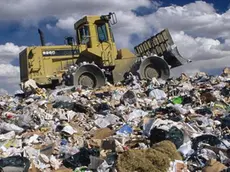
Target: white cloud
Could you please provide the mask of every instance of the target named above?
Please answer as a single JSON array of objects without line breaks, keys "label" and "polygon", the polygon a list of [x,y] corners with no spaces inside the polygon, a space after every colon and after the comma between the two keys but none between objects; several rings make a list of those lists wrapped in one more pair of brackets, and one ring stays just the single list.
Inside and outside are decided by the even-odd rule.
[{"label": "white cloud", "polygon": [[[229,56],[221,58],[217,58],[210,60],[203,60],[195,61],[191,63],[181,66],[177,68],[172,69],[171,74],[172,72],[172,76],[178,76],[183,72],[187,74],[193,74],[200,71],[205,72],[212,74],[220,74],[222,71],[224,67],[229,67],[230,61],[230,60]],[[216,73],[217,72],[219,73]]]},{"label": "white cloud", "polygon": [[8,93],[8,91],[4,89],[0,88],[0,96],[3,95],[7,95]]},{"label": "white cloud", "polygon": [[4,90],[6,90],[10,93],[13,93],[16,92],[14,91],[19,89],[20,79],[20,74],[19,67],[11,65],[12,64],[0,64],[0,80],[1,80],[0,84],[0,88]]},{"label": "white cloud", "polygon": [[[80,16],[88,14],[96,14],[105,12],[108,13],[108,9],[117,11],[119,10],[124,11],[136,8],[140,6],[148,6],[152,3],[148,0],[109,0],[111,1],[105,0],[83,0],[85,1],[79,0],[70,0],[66,1],[60,0],[55,0],[55,4],[52,0],[18,0],[16,4],[14,0],[0,0],[0,20],[6,20],[4,21],[13,20],[19,21],[22,20],[38,21],[48,17],[66,17],[74,15],[74,16],[78,15]],[[157,6],[154,2],[152,5]]]},{"label": "white cloud", "polygon": [[26,47],[22,46],[21,47],[16,45],[13,43],[5,43],[4,45],[0,45],[0,64],[7,64],[11,62],[14,58],[18,58],[18,56],[20,52],[21,51]]},{"label": "white cloud", "polygon": [[0,64],[0,70],[1,68],[0,73],[0,77],[17,77],[19,73],[19,67],[11,65],[12,64]]},{"label": "white cloud", "polygon": [[165,28],[165,27],[169,28],[174,31],[184,31],[194,36],[199,36],[211,38],[230,37],[230,33],[228,31],[230,28],[230,22],[229,24],[230,16],[230,10],[229,10],[222,14],[217,13],[212,4],[207,3],[203,1],[198,1],[182,6],[171,6],[158,9],[156,13],[152,14],[147,17],[147,20],[153,24],[151,25],[159,30]]},{"label": "white cloud", "polygon": [[[47,25],[48,30],[56,31],[57,27],[58,29],[67,30],[70,34],[75,34],[74,29],[74,23],[81,18],[86,15],[100,15],[107,14],[111,11],[116,12],[118,23],[112,27],[114,32],[116,42],[119,48],[124,47],[131,48],[132,44],[130,44],[130,35],[140,33],[140,37],[147,34],[151,32],[151,29],[149,29],[149,25],[147,21],[141,16],[138,17],[131,11],[141,6],[150,7],[154,9],[158,8],[160,4],[158,1],[140,0],[135,1],[131,0],[124,1],[122,0],[117,0],[109,1],[105,0],[101,0],[96,3],[94,2],[90,4],[91,9],[86,7],[80,9],[81,5],[81,2],[78,2],[79,6],[79,10],[75,10],[71,15],[64,15],[59,18],[55,26]],[[86,6],[87,2],[85,2],[85,6]]]},{"label": "white cloud", "polygon": [[132,48],[133,46],[133,45],[130,41],[130,39],[132,34],[138,34],[140,38],[141,37],[144,37],[142,36],[150,34],[151,30],[149,26],[149,25],[144,18],[140,16],[136,16],[135,14],[130,11],[126,12],[118,11],[120,12],[117,12],[118,23],[115,25],[113,27],[114,34],[118,49],[119,48]]},{"label": "white cloud", "polygon": [[[72,17],[68,17],[64,19],[59,19],[57,23],[56,22],[56,27],[60,28],[61,29],[66,29],[70,31],[73,31],[74,27],[73,29],[74,25],[75,21],[76,23],[76,19],[75,18],[71,16]],[[50,29],[53,27],[49,27],[49,26],[46,28]]]},{"label": "white cloud", "polygon": [[199,37],[193,38],[193,37],[186,34],[182,31],[180,32],[172,32],[172,36],[181,53],[184,56],[193,60],[193,61],[202,60],[207,60],[224,57],[230,56],[230,49],[226,50],[225,50],[221,47],[225,47],[225,43],[222,43],[221,45],[220,41],[209,38]]},{"label": "white cloud", "polygon": [[19,89],[20,77],[20,73],[19,68],[20,67],[11,65],[10,62],[15,59],[18,59],[20,51],[21,51],[26,47],[22,46],[18,46],[13,43],[5,43],[4,45],[0,45],[0,82],[1,80],[0,85],[1,90],[0,91],[1,93],[5,93],[4,89],[5,90],[6,90],[10,93],[14,93],[15,90]]},{"label": "white cloud", "polygon": [[169,28],[173,38],[181,54],[186,58],[190,58],[193,62],[189,64],[185,65],[173,70],[174,72],[179,73],[181,72],[194,73],[194,71],[211,71],[211,69],[216,69],[225,67],[230,65],[230,48],[229,44],[230,36],[229,28],[230,30],[230,10],[229,10],[222,14],[218,14],[214,8],[212,4],[209,4],[203,1],[198,1],[182,6],[176,6],[164,7],[160,8],[154,13],[146,17],[146,19],[151,25],[155,30],[159,31],[165,28]]}]

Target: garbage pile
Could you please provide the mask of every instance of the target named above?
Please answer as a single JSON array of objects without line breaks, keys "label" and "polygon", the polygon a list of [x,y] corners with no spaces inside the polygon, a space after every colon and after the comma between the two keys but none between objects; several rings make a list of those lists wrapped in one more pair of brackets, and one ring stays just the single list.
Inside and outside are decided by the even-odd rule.
[{"label": "garbage pile", "polygon": [[[104,172],[116,171],[121,172],[129,172],[133,171],[142,172],[188,172],[192,171],[215,172],[229,171],[230,161],[230,71],[227,67],[220,76],[210,76],[201,72],[192,77],[183,74],[178,78],[172,78],[166,81],[158,80],[154,78],[150,81],[140,81],[134,76],[130,75],[126,81],[115,85],[108,84],[102,88],[93,90],[76,87],[58,88],[53,91],[38,88],[30,89],[29,93],[19,92],[13,96],[0,96],[0,113],[1,117],[0,128],[0,167],[2,171],[26,171],[39,172],[60,171],[89,172],[93,171]],[[33,88],[34,83],[29,86]]]}]

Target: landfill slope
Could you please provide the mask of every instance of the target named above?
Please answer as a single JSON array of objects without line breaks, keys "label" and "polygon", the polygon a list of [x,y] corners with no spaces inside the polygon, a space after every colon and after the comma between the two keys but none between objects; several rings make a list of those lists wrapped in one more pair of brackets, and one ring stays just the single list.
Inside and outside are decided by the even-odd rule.
[{"label": "landfill slope", "polygon": [[213,76],[200,72],[193,76],[182,74],[177,78],[171,78],[165,81],[154,78],[150,81],[140,80],[131,74],[124,82],[113,85],[108,83],[103,87],[93,90],[76,87],[57,88],[53,90],[40,89],[31,79],[27,83],[29,89],[25,92],[18,90],[14,96],[0,96],[0,113],[1,117],[0,126],[0,167],[2,171],[30,171],[34,172],[65,171],[73,171],[77,172],[88,171],[108,172],[112,171],[125,172],[133,171],[142,172],[164,172],[187,172],[191,171],[220,172],[229,170],[230,158],[230,72],[229,68],[225,68],[220,76]]}]

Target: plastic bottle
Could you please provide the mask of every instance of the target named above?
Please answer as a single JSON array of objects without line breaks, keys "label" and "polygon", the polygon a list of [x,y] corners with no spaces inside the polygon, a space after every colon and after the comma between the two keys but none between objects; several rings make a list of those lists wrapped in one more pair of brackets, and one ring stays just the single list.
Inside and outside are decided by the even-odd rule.
[{"label": "plastic bottle", "polygon": [[69,151],[68,142],[66,139],[62,139],[60,145],[61,145],[60,148],[60,152],[59,152],[61,157],[65,158],[64,159],[68,158]]}]

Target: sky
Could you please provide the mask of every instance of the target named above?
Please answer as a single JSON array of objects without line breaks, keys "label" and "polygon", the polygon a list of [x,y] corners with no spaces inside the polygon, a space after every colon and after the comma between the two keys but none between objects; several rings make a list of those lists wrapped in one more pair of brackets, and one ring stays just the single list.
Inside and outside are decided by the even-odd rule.
[{"label": "sky", "polygon": [[189,75],[200,71],[212,74],[219,74],[224,67],[230,67],[230,0],[205,0],[201,1],[181,0],[98,0],[24,0],[1,0],[0,3],[0,87],[0,93],[13,93],[19,89],[20,79],[19,61],[18,53],[28,46],[40,45],[39,36],[37,32],[38,28],[42,29],[45,35],[45,41],[49,44],[59,45],[64,43],[64,36],[75,36],[74,28],[74,24],[77,20],[86,15],[98,15],[107,14],[110,12],[116,12],[118,23],[113,26],[113,30],[116,42],[118,48],[128,48],[132,51],[134,46],[165,28],[168,28],[179,51],[183,57],[191,59],[193,62],[179,67],[172,70],[172,75],[178,76],[182,71]]}]

